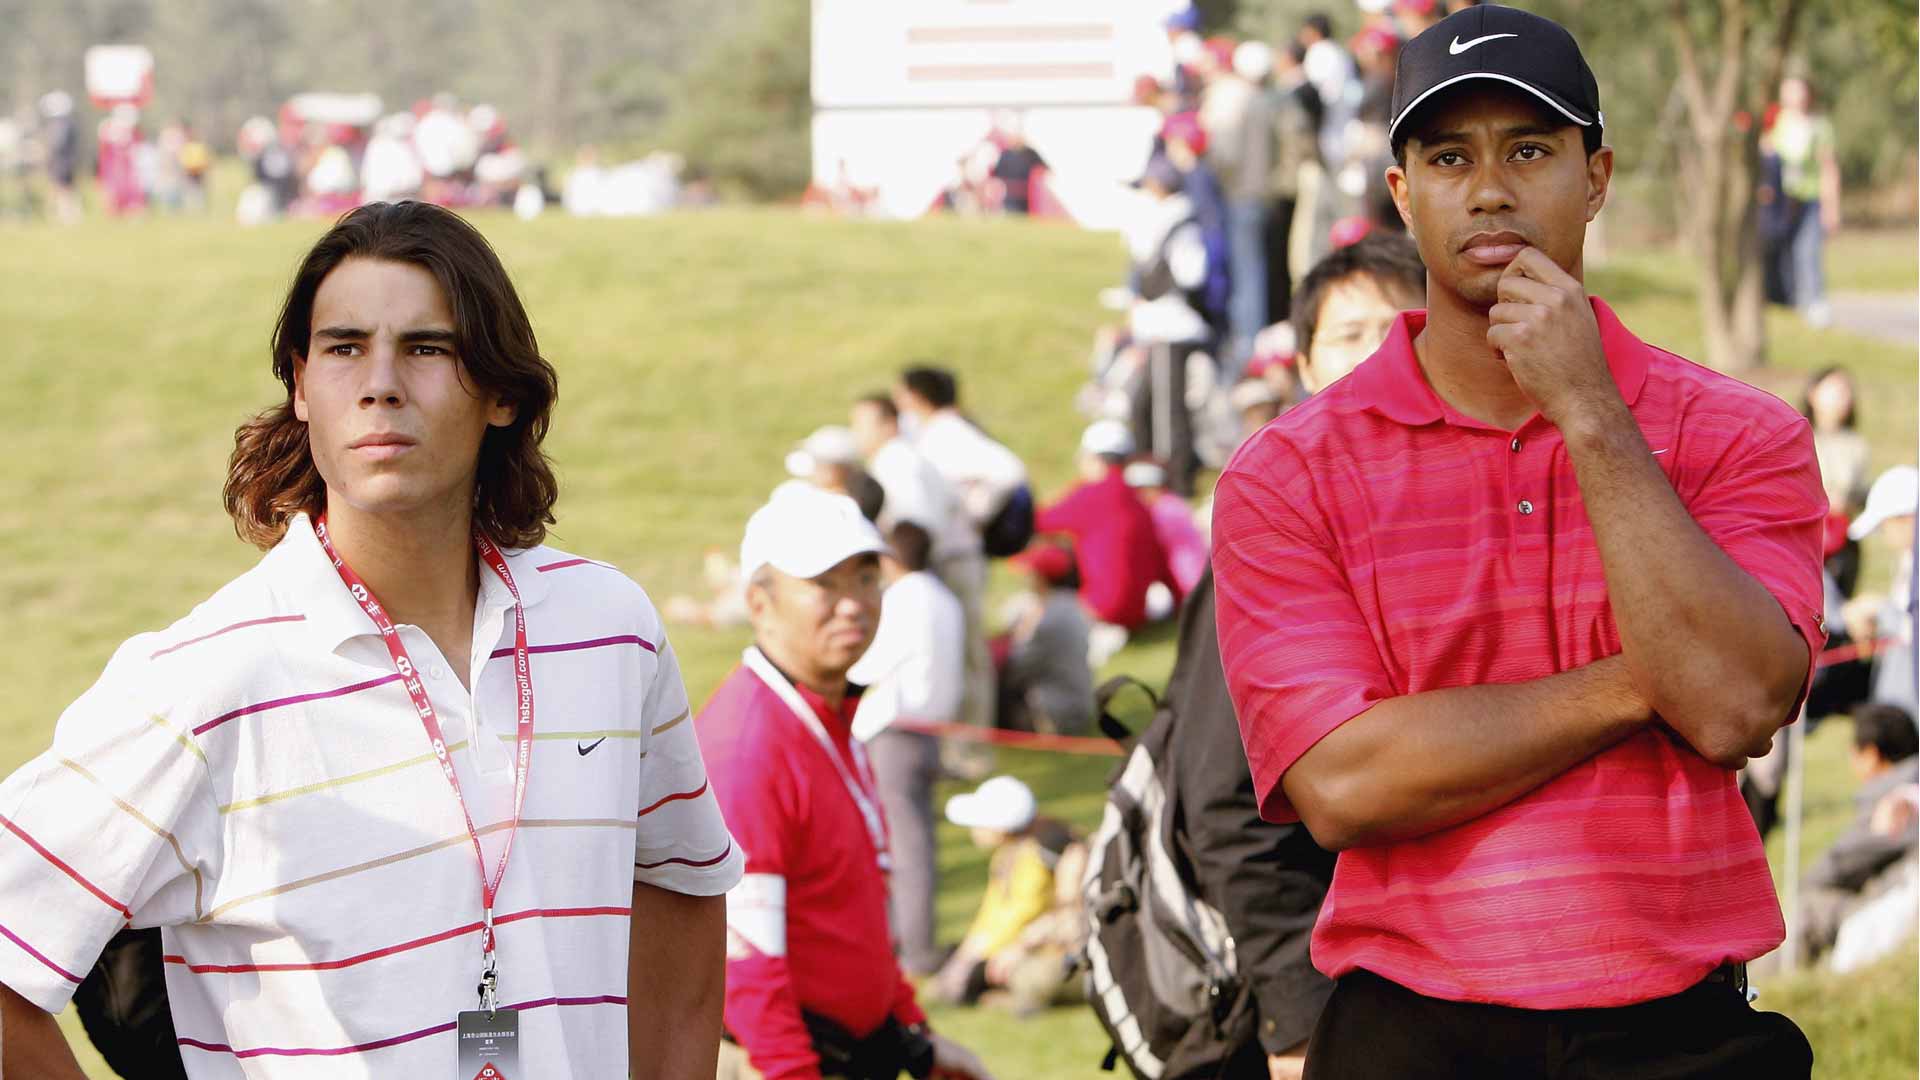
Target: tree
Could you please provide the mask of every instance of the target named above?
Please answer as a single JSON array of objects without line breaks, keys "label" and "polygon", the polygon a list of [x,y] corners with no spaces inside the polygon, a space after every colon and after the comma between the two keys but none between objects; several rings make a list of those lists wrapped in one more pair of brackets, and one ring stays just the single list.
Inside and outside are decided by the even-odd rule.
[{"label": "tree", "polygon": [[1760,114],[1773,89],[1779,86],[1806,5],[1805,0],[1719,0],[1716,6],[1669,0],[1665,30],[1673,43],[1679,92],[1684,103],[1688,137],[1677,140],[1679,195],[1686,209],[1682,219],[1683,235],[1694,256],[1708,365],[1723,371],[1760,367],[1765,362],[1764,259],[1757,223],[1756,179],[1759,161]]}]

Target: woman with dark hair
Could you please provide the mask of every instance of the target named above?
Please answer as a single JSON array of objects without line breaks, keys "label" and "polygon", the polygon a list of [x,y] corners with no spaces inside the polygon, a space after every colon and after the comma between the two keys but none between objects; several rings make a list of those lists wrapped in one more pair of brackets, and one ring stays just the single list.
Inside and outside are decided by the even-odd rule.
[{"label": "woman with dark hair", "polygon": [[1846,536],[1846,525],[1863,507],[1870,465],[1868,443],[1856,427],[1857,387],[1848,369],[1834,364],[1815,373],[1808,381],[1800,409],[1812,424],[1815,452],[1829,505],[1827,569],[1843,595],[1852,595],[1859,568],[1859,544]]},{"label": "woman with dark hair", "polygon": [[[0,784],[1,823],[26,843],[1,845],[0,1073],[74,1080],[82,1075],[53,1018],[120,928],[159,927],[172,1026],[158,1045],[177,1047],[187,1077],[261,1076],[308,1075],[307,1056],[363,1076],[522,1075],[522,1059],[540,1076],[710,1078],[715,1072],[723,990],[726,892],[743,865],[709,788],[676,662],[657,613],[639,587],[610,567],[541,545],[558,487],[541,450],[557,385],[505,270],[477,230],[453,213],[428,204],[365,205],[342,218],[301,262],[273,335],[271,363],[287,397],[238,429],[225,495],[237,532],[269,554],[174,626],[127,642],[96,686],[63,715],[50,750]],[[106,1017],[133,1026],[112,996]]]}]

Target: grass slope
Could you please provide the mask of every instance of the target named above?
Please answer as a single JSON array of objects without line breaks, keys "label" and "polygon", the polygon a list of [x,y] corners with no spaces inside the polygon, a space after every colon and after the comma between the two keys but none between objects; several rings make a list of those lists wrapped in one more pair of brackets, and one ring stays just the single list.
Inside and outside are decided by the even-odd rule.
[{"label": "grass slope", "polygon": [[[817,424],[840,421],[855,393],[883,386],[907,360],[934,357],[959,370],[969,408],[1028,460],[1043,494],[1065,485],[1080,424],[1069,406],[1091,330],[1104,317],[1092,298],[1120,272],[1115,240],[1066,228],[999,222],[848,223],[768,211],[727,211],[639,221],[482,219],[519,285],[563,388],[550,445],[565,485],[554,543],[616,563],[660,596],[696,588],[703,549],[734,546],[743,519],[778,479],[780,454]],[[16,695],[0,724],[0,771],[43,749],[58,711],[88,685],[121,639],[167,625],[257,557],[233,538],[218,501],[233,426],[279,395],[264,358],[272,317],[295,262],[322,226],[295,222],[246,231],[213,222],[90,223],[72,230],[0,226],[0,336],[10,360],[0,375],[0,423],[9,467],[0,473],[0,582],[21,632],[0,659],[0,678]],[[1766,1005],[1786,1009],[1808,1029],[1824,1062],[1846,1062],[1846,1077],[1912,1075],[1915,981],[1912,957],[1845,981],[1812,974],[1767,987]],[[1913,352],[1830,332],[1816,334],[1784,314],[1770,321],[1776,365],[1796,371],[1846,361],[1863,379],[1863,419],[1881,465],[1910,458],[1915,417]],[[939,1025],[975,1045],[1003,1078],[1091,1075],[1106,1045],[1085,1010],[1059,1010],[1019,1024],[994,1013],[939,1011]],[[1700,353],[1687,266],[1669,253],[1620,258],[1593,273],[1594,286],[1644,338],[1684,354]],[[1033,782],[1049,811],[1089,826],[1097,817],[1110,759],[1005,753],[1001,765]],[[1845,825],[1844,725],[1833,724],[1810,740],[1808,859]],[[985,858],[943,825],[941,927],[949,939],[961,933],[985,876]],[[1844,240],[1832,257],[1852,288],[1911,288],[1911,240],[1867,238],[1856,261]],[[704,698],[735,660],[743,634],[679,629],[674,636],[693,697]],[[1121,653],[1112,666],[1161,682],[1173,657],[1170,634],[1156,633]],[[1885,580],[1885,553],[1869,550],[1868,580]]]}]

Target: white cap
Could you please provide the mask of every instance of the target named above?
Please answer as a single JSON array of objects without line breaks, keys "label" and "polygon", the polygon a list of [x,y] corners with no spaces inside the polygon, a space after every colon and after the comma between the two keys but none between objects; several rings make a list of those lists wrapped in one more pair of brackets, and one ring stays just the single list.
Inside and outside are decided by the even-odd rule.
[{"label": "white cap", "polygon": [[803,484],[784,484],[748,521],[740,551],[741,574],[749,576],[768,564],[784,573],[797,578],[814,578],[857,555],[882,552],[886,549],[880,534],[851,498]]},{"label": "white cap", "polygon": [[1228,394],[1229,405],[1237,412],[1243,412],[1258,406],[1277,404],[1280,399],[1269,383],[1263,378],[1245,379],[1234,385]]},{"label": "white cap", "polygon": [[1856,541],[1862,540],[1890,518],[1905,515],[1914,515],[1920,506],[1920,473],[1911,465],[1900,465],[1888,469],[1872,484],[1863,513],[1849,525],[1848,537]]},{"label": "white cap", "polygon": [[1144,460],[1130,463],[1123,469],[1123,480],[1127,486],[1135,488],[1166,487],[1167,475],[1165,468],[1157,462]]},{"label": "white cap", "polygon": [[1108,418],[1096,420],[1086,428],[1080,441],[1080,448],[1083,453],[1124,457],[1134,452],[1135,446],[1132,434],[1127,425],[1118,420]]},{"label": "white cap", "polygon": [[976,791],[950,797],[944,812],[948,821],[963,828],[985,828],[1009,833],[1018,832],[1031,824],[1037,814],[1037,802],[1030,788],[1014,776],[1002,775],[987,779]]},{"label": "white cap", "polygon": [[790,475],[801,478],[810,477],[818,465],[852,465],[860,460],[858,445],[849,427],[828,425],[817,429],[786,456],[785,466]]},{"label": "white cap", "polygon": [[1235,72],[1243,78],[1256,83],[1262,81],[1272,72],[1274,60],[1273,49],[1263,41],[1249,40],[1239,44],[1233,54],[1233,67]]}]

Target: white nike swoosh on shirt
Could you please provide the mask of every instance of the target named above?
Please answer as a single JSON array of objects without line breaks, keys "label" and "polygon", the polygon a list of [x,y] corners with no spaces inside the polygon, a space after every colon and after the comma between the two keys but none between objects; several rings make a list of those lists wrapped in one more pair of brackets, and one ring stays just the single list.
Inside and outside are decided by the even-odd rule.
[{"label": "white nike swoosh on shirt", "polygon": [[1668,452],[1672,448],[1663,448],[1663,449],[1651,451],[1652,456],[1657,456]]},{"label": "white nike swoosh on shirt", "polygon": [[1501,38],[1518,37],[1515,33],[1498,33],[1475,38],[1463,43],[1456,36],[1449,45],[1450,54],[1459,55],[1485,42]]}]

